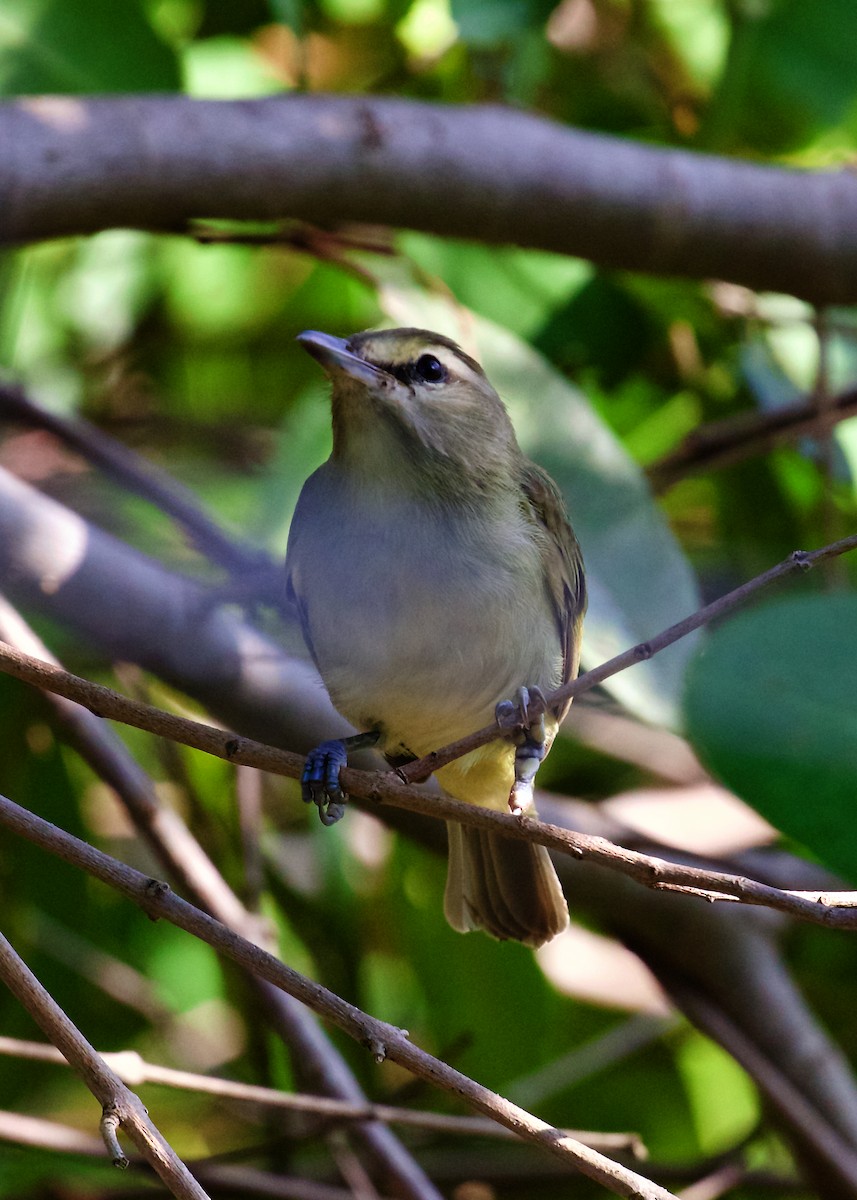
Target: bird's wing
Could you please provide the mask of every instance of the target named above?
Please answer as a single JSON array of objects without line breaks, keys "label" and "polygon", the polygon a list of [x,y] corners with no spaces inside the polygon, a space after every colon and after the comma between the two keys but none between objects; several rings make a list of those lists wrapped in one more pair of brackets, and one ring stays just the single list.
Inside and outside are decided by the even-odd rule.
[{"label": "bird's wing", "polygon": [[287,563],[286,592],[286,602],[293,608],[297,615],[305,645],[317,670],[321,673],[320,667],[311,636],[308,614],[306,606],[295,587],[292,573],[288,571],[288,561]]},{"label": "bird's wing", "polygon": [[[537,466],[527,460],[524,465],[521,482],[526,503],[533,518],[545,533],[543,556],[546,587],[553,606],[563,650],[563,682],[573,679],[578,673],[581,628],[587,602],[583,563],[579,545],[569,522],[561,495],[550,477]],[[569,701],[556,712],[558,720],[562,719],[570,705]]]}]

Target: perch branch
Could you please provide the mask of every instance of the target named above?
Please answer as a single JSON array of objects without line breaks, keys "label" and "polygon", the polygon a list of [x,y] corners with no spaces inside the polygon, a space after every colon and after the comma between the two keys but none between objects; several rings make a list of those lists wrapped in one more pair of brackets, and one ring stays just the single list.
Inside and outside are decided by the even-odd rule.
[{"label": "perch branch", "polygon": [[[80,754],[100,776],[113,787],[140,835],[144,838],[172,879],[177,880],[195,903],[252,941],[264,939],[268,931],[258,916],[246,910],[178,814],[160,804],[154,785],[113,730],[76,702],[49,693],[59,720]],[[295,1000],[254,975],[249,978],[273,1028],[289,1048],[303,1080],[328,1096],[360,1106],[367,1101],[344,1059],[317,1024],[313,1015]],[[440,1200],[439,1193],[414,1159],[390,1129],[376,1121],[353,1126],[353,1136],[363,1142],[370,1158],[398,1200]],[[46,661],[52,656],[11,605],[0,595],[0,636]]]},{"label": "perch branch", "polygon": [[[638,644],[557,689],[545,697],[547,707],[554,706],[592,688],[606,679],[640,662],[647,660],[697,629],[727,615],[743,605],[757,592],[791,574],[808,571],[821,562],[832,559],[857,548],[857,535],[852,535],[812,551],[794,551],[788,558],[668,628],[649,640]],[[494,723],[397,770],[399,776],[409,783],[424,779],[440,767],[490,742],[500,735]]]},{"label": "perch branch", "polygon": [[[572,832],[528,817],[517,817],[417,791],[400,781],[423,777],[438,766],[501,735],[495,726],[490,726],[440,752],[394,772],[374,773],[345,768],[341,774],[343,785],[351,796],[477,827],[511,837],[540,843],[555,851],[617,870],[650,888],[683,890],[710,900],[722,899],[773,908],[804,920],[845,929],[857,928],[857,895],[850,893],[789,891],[739,876],[675,863],[615,846],[605,839]],[[0,643],[0,670],[33,685],[76,701],[91,711],[167,737],[229,761],[299,779],[304,763],[303,757],[134,701]],[[549,703],[577,694],[619,671],[649,657],[705,623],[733,611],[765,585],[857,547],[857,534],[810,552],[796,551],[786,560],[646,642],[627,651],[546,697]]]},{"label": "perch branch", "polygon": [[[845,929],[857,929],[857,893],[787,891],[740,876],[675,863],[611,844],[607,839],[574,832],[527,817],[518,817],[460,802],[438,794],[427,794],[399,781],[396,772],[376,773],[347,768],[340,775],[348,794],[368,804],[384,804],[440,819],[474,826],[506,836],[539,843],[555,851],[621,872],[647,887],[662,890],[681,890],[708,900],[729,900],[772,908],[814,923]],[[154,708],[29,657],[0,642],[0,671],[72,699],[93,711],[236,763],[298,779],[303,769],[304,757]]]}]

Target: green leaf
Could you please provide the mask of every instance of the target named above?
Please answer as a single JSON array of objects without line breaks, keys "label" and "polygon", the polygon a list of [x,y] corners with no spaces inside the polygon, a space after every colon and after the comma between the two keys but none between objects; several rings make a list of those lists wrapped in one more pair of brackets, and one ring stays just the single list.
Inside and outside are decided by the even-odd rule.
[{"label": "green leaf", "polygon": [[[407,255],[423,270],[443,280],[461,303],[530,341],[558,314],[565,314],[566,308],[589,281],[593,272],[590,264],[561,255],[509,246],[487,246],[472,242],[450,241],[418,233],[404,233],[399,241]],[[568,320],[563,326],[568,339]]]},{"label": "green leaf", "polygon": [[554,0],[452,0],[451,11],[463,41],[478,46],[487,47],[515,39],[525,30],[544,24],[556,6]]},{"label": "green leaf", "polygon": [[822,130],[845,119],[857,95],[857,8],[851,0],[829,0],[823,5],[810,5],[801,0],[773,0],[764,4],[743,5],[746,10],[735,25],[727,62],[706,123],[707,140],[719,147],[750,146],[763,151],[783,151],[801,146]]},{"label": "green leaf", "polygon": [[[699,603],[694,574],[653,498],[643,474],[583,394],[527,344],[505,329],[453,305],[445,296],[428,293],[394,275],[396,266],[387,266],[390,280],[380,292],[384,308],[397,323],[437,330],[475,347],[484,369],[509,408],[524,452],[548,470],[563,492],[584,555],[590,604],[584,630],[583,662],[590,668],[656,633],[694,611]],[[604,685],[629,709],[653,724],[677,724],[685,668],[693,649],[693,639],[685,639],[663,653],[608,680]]]},{"label": "green leaf", "polygon": [[726,6],[719,0],[683,0],[679,5],[673,0],[652,0],[650,10],[653,18],[665,33],[694,79],[704,86],[710,85],[722,68],[728,45],[729,27]]},{"label": "green leaf", "polygon": [[176,56],[155,33],[140,4],[132,0],[119,4],[108,0],[5,0],[0,13],[0,94],[74,93],[109,91],[115,92],[179,90],[181,82]]},{"label": "green leaf", "polygon": [[805,845],[823,861],[857,883],[857,832],[854,819],[857,777],[857,595],[813,595],[775,602],[738,616],[711,635],[689,671],[686,704],[687,727],[698,750],[716,774],[781,831]]},{"label": "green leaf", "polygon": [[731,1056],[714,1042],[693,1030],[688,1030],[678,1044],[676,1053],[677,1063],[682,1076],[700,1147],[705,1154],[715,1154],[724,1152],[749,1136],[757,1126],[761,1116],[758,1096],[748,1076]]}]

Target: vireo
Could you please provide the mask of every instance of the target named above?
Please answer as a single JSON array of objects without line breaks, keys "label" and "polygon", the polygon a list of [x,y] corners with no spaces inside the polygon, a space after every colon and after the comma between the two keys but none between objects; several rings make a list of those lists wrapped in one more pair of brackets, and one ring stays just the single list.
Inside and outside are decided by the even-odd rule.
[{"label": "vireo", "polygon": [[[337,710],[364,735],[321,744],[307,759],[302,791],[328,825],[342,816],[344,797],[337,778],[351,745],[377,743],[392,762],[421,756],[498,717],[507,735],[436,771],[448,795],[473,804],[517,811],[531,805],[534,771],[549,748],[567,704],[530,721],[526,698],[536,689],[551,690],[577,673],[585,591],[581,554],[554,483],[520,451],[508,414],[478,363],[448,338],[416,328],[361,332],[346,341],[314,331],[297,338],[332,379],[333,452],[301,490],[290,534],[286,561],[289,593],[299,612],[306,643]],[[495,937],[540,946],[568,924],[567,905],[546,849],[449,822],[449,863],[444,909],[451,926],[463,932],[480,927]]]}]

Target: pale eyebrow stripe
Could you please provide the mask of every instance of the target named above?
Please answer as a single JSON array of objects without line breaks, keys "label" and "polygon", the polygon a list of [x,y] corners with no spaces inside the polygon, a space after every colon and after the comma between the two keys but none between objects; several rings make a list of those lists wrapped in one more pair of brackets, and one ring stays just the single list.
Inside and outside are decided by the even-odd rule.
[{"label": "pale eyebrow stripe", "polygon": [[484,383],[484,374],[478,373],[454,351],[442,344],[428,346],[425,352],[434,356],[448,369],[467,381],[478,385]]}]

